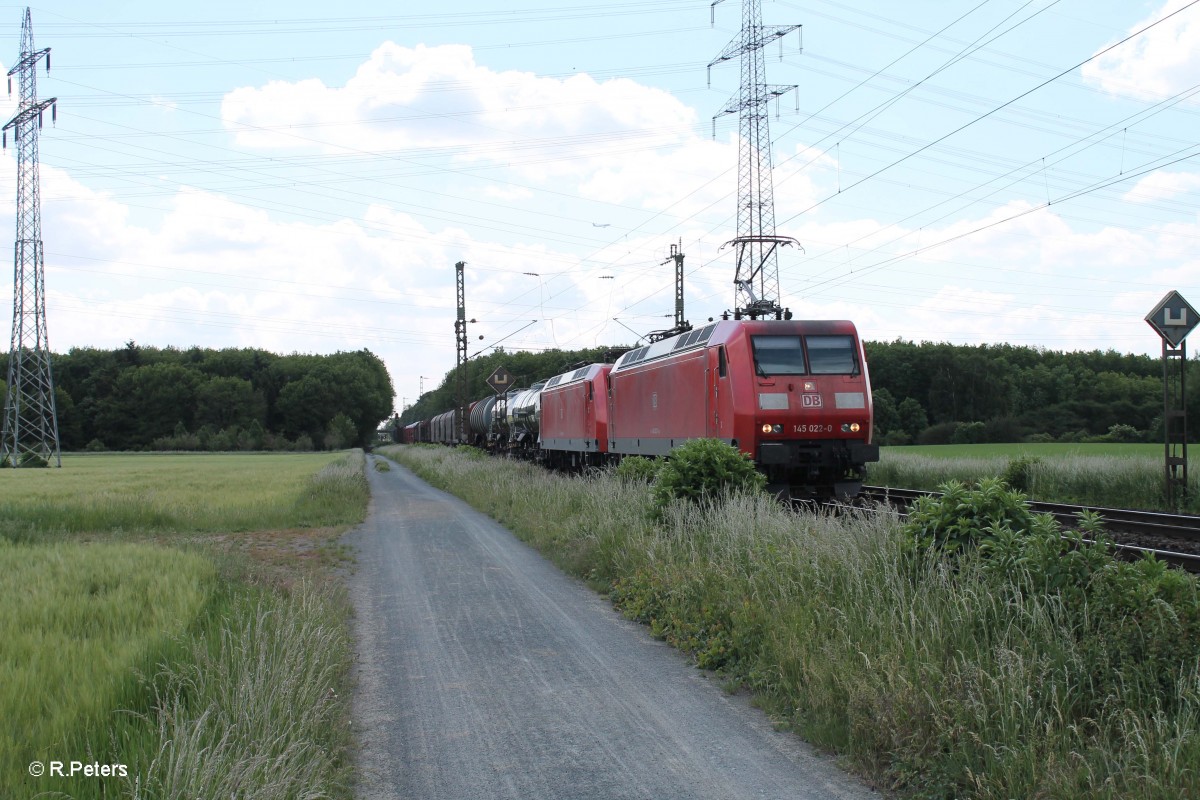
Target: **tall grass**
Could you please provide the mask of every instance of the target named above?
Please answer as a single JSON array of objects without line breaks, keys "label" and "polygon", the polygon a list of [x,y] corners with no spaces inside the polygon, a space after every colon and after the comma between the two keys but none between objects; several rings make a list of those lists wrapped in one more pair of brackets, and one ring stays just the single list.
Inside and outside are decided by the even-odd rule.
[{"label": "tall grass", "polygon": [[295,501],[292,510],[291,526],[312,527],[356,523],[363,522],[370,495],[369,485],[365,473],[365,456],[361,450],[355,450],[326,464],[314,475]]},{"label": "tall grass", "polygon": [[[17,471],[19,484],[0,474],[0,514],[0,705],[8,739],[0,739],[0,797],[267,798],[346,797],[349,791],[345,683],[349,660],[348,607],[341,593],[322,583],[312,584],[307,560],[286,546],[270,570],[259,569],[249,558],[206,546],[206,540],[233,546],[239,539],[229,531],[345,525],[364,519],[369,493],[361,450],[342,455],[108,456],[65,465],[63,470]],[[29,761],[49,759],[126,765],[128,778],[30,778],[25,770]],[[185,541],[169,534],[196,532]]]},{"label": "tall grass", "polygon": [[337,687],[342,686],[352,650],[343,616],[344,600],[339,593],[304,585],[286,594],[270,593],[232,598],[225,618],[205,637],[194,640],[186,657],[163,665],[153,681],[154,704],[141,719],[154,733],[154,748],[138,752],[124,789],[133,800],[160,798],[205,798],[252,797],[264,800],[342,796],[348,788],[351,773],[345,754],[351,735]]},{"label": "tall grass", "polygon": [[[1163,458],[1135,454],[1130,456],[1069,453],[1064,455],[1039,457],[1029,464],[1027,493],[1034,500],[1112,507],[1170,511],[1164,493]],[[1011,459],[1002,455],[944,457],[905,452],[904,448],[883,448],[880,463],[870,465],[867,480],[873,484],[915,489],[933,490],[952,479],[971,485],[983,478],[1003,476]],[[1180,510],[1200,513],[1200,476],[1194,471],[1189,477],[1190,498]]]},{"label": "tall grass", "polygon": [[1055,600],[1023,591],[1023,576],[991,577],[965,560],[952,570],[935,560],[914,559],[901,548],[897,519],[887,513],[835,518],[793,513],[764,498],[733,497],[710,507],[672,506],[661,525],[646,523],[649,488],[602,474],[585,480],[544,473],[523,465],[474,461],[449,451],[410,447],[390,451],[424,476],[498,517],[560,564],[606,588],[625,613],[696,657],[698,662],[755,691],[763,704],[814,742],[842,752],[853,767],[901,794],[933,798],[1184,798],[1200,796],[1200,667],[1184,663],[1170,695],[1144,688],[1158,685],[1133,664],[1096,685],[1090,653],[1082,646],[1071,618]]},{"label": "tall grass", "polygon": [[170,643],[192,625],[210,597],[215,571],[211,560],[197,554],[143,544],[99,544],[87,547],[67,543],[21,546],[0,539],[0,655],[0,751],[0,797],[28,796],[44,790],[68,791],[63,779],[46,776],[37,782],[27,775],[26,767],[31,761],[88,760],[88,749],[105,747],[104,737],[89,738],[85,733],[103,726],[107,715],[125,699],[135,671],[148,669]]}]

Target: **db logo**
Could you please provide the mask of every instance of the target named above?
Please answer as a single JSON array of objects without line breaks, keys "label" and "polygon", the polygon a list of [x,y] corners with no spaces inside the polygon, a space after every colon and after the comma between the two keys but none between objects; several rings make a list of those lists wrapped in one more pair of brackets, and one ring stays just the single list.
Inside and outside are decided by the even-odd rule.
[{"label": "db logo", "polygon": [[820,394],[802,394],[802,408],[822,408],[822,399]]}]

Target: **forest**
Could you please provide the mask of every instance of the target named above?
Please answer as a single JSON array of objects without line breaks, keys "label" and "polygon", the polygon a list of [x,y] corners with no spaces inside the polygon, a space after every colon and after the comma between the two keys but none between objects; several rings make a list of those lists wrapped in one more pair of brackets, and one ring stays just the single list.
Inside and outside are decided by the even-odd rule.
[{"label": "forest", "polygon": [[[384,363],[368,350],[321,355],[279,355],[256,349],[161,349],[129,343],[119,350],[79,348],[51,357],[61,446],[63,450],[299,450],[334,449],[371,443],[381,422],[391,414],[394,390]],[[0,355],[0,376],[8,376],[8,354]]]},{"label": "forest", "polygon": [[[898,340],[864,343],[874,392],[877,441],[885,445],[1039,441],[1162,441],[1162,359],[1107,351],[1065,352],[1004,344],[972,346]],[[590,350],[505,353],[503,349],[467,363],[467,399],[475,400],[492,392],[484,381],[496,366],[504,365],[524,387],[582,364],[617,358],[624,349],[595,348]],[[453,408],[458,374],[452,369],[440,386],[426,394],[400,417],[402,425]],[[1188,398],[1189,417],[1200,418],[1200,398],[1193,391]],[[1194,364],[1189,367],[1188,384],[1200,388],[1200,372]]]},{"label": "forest", "polygon": [[[884,445],[1040,441],[1162,441],[1163,374],[1162,359],[1107,351],[1064,352],[1009,345],[967,346],[899,341],[865,343],[875,402],[877,438]],[[1200,412],[1200,397],[1188,397],[1189,417]],[[1190,384],[1200,376],[1191,364]]]}]

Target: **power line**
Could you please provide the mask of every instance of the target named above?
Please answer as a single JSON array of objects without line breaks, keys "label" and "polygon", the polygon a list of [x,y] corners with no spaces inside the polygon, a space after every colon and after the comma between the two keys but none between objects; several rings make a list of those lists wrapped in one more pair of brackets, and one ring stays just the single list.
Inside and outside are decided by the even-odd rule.
[{"label": "power line", "polygon": [[[1031,88],[998,106],[934,140],[912,152],[846,187],[844,191],[852,189],[894,167],[987,118],[1114,49],[1150,30],[1198,3],[1200,0],[1192,0],[1184,6],[1101,50],[1084,60]],[[816,203],[789,218],[787,222],[805,214],[837,196],[840,192]]]}]

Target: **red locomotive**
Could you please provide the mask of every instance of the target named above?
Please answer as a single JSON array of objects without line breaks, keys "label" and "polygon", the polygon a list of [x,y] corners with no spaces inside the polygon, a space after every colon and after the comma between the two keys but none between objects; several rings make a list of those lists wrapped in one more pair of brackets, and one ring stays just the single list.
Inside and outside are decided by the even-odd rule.
[{"label": "red locomotive", "polygon": [[879,458],[879,447],[872,443],[872,399],[864,353],[854,325],[848,321],[754,320],[721,320],[625,353],[614,365],[594,364],[564,373],[530,389],[510,392],[501,402],[489,397],[472,405],[466,430],[459,429],[457,410],[404,428],[404,440],[486,443],[563,467],[601,465],[628,455],[663,456],[690,438],[715,438],[732,444],[753,459],[776,492],[802,497],[845,497],[859,493],[864,465]]},{"label": "red locomotive", "polygon": [[878,460],[878,446],[871,443],[872,411],[870,386],[864,355],[854,326],[850,321],[737,320],[717,322],[627,353],[614,365],[610,377],[609,453],[666,456],[673,447],[691,438],[716,438],[734,445],[753,459],[776,490],[803,496],[849,496],[860,491],[864,463]]},{"label": "red locomotive", "polygon": [[609,364],[593,364],[550,379],[541,390],[540,446],[550,465],[567,467],[596,466],[604,463],[610,450],[609,433],[610,400],[609,377],[613,366]]}]

